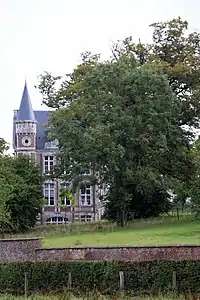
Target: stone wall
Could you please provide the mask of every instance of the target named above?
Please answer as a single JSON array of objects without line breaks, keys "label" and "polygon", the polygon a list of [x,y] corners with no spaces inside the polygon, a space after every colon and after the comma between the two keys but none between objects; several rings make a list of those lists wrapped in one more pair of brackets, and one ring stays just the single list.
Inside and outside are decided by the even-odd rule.
[{"label": "stone wall", "polygon": [[122,246],[104,247],[80,247],[58,248],[42,248],[41,242],[41,238],[22,238],[20,239],[0,239],[0,262],[7,261],[25,261],[29,260],[56,261],[75,261],[80,260],[93,261],[104,260],[133,261],[169,260],[200,260],[200,245],[175,245],[153,246],[128,246],[120,247]]},{"label": "stone wall", "polygon": [[140,261],[163,260],[200,260],[200,246],[196,245],[169,245],[165,246],[147,246],[139,247],[135,246],[119,247],[81,247],[59,248],[50,248],[36,249],[36,260],[52,261],[56,261],[60,260],[69,261],[85,260],[89,261],[108,260],[131,261]]},{"label": "stone wall", "polygon": [[35,260],[35,249],[37,248],[41,248],[42,246],[41,242],[41,238],[20,238],[18,239],[0,239],[0,262],[3,261],[20,261],[31,260]]}]

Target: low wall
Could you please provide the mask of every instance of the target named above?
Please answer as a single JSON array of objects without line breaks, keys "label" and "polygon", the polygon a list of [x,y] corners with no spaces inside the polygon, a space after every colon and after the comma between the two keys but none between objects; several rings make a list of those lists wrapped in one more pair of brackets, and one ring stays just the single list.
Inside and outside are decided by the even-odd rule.
[{"label": "low wall", "polygon": [[141,261],[164,260],[200,260],[200,245],[165,245],[163,246],[145,246],[141,247],[137,246],[117,247],[81,247],[59,248],[50,248],[36,249],[36,259],[46,261],[60,261],[58,260],[71,261],[83,260],[92,261],[104,260],[135,261]]},{"label": "low wall", "polygon": [[41,242],[41,238],[19,238],[17,239],[0,239],[0,262],[3,261],[20,261],[31,260],[35,260],[35,249],[37,248],[41,248],[42,246]]},{"label": "low wall", "polygon": [[200,245],[175,245],[153,246],[124,246],[102,247],[79,247],[57,248],[42,248],[41,238],[21,238],[17,239],[0,239],[0,262],[7,261],[25,261],[29,260],[56,261],[76,261],[80,260],[93,261],[103,260],[136,261],[168,260],[172,260],[176,261],[181,260],[200,260]]}]

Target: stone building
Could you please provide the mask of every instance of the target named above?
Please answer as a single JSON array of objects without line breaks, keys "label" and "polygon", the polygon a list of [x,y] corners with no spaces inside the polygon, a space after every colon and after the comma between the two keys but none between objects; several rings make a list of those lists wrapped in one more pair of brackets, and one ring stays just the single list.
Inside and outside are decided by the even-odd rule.
[{"label": "stone building", "polygon": [[[28,91],[26,81],[19,109],[14,111],[13,124],[13,146],[15,155],[27,155],[39,164],[43,175],[48,174],[55,164],[55,157],[58,146],[57,141],[48,141],[47,137],[47,133],[50,111],[38,110],[37,111],[33,110]],[[59,199],[60,189],[66,187],[66,183],[59,180],[49,180],[44,181],[43,189],[44,197],[48,204],[44,206],[42,215],[41,216],[41,221],[46,224],[61,224],[67,222],[71,222],[72,220],[87,222],[95,220],[100,220],[102,215],[102,208],[99,197],[104,192],[95,186],[87,185],[77,191],[75,195],[77,206],[72,207],[69,200],[65,198],[64,205],[62,208],[57,205],[57,200]]]}]

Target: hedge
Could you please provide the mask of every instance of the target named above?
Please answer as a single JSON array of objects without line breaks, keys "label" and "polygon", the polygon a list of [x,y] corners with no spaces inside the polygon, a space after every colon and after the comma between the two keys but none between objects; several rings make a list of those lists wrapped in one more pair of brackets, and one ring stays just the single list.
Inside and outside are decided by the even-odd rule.
[{"label": "hedge", "polygon": [[113,261],[87,262],[83,261],[75,262],[37,262],[12,262],[0,264],[0,293],[24,294],[25,281],[27,284],[28,293],[42,292],[47,293],[57,293],[65,291],[69,288],[69,283],[72,291],[85,292],[98,291],[102,293],[111,293],[119,291],[119,272],[123,270],[124,278],[124,291],[140,294],[149,293],[147,294],[166,293],[172,291],[172,278],[176,273],[177,283],[177,294],[189,293],[196,294],[200,293],[200,286],[199,282],[200,274],[200,261],[182,261],[178,262],[168,261],[136,262],[119,262]]}]

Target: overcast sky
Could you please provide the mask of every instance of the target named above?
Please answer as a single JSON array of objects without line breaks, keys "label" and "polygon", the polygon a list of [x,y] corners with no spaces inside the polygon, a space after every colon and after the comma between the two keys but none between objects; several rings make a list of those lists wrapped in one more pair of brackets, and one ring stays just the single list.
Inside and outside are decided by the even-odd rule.
[{"label": "overcast sky", "polygon": [[200,6],[200,1],[196,0],[88,0],[0,0],[0,101],[1,106],[0,111],[0,137],[5,138],[10,144],[12,141],[12,124],[13,110],[18,109],[20,102],[24,85],[25,77],[27,80],[28,87],[34,109],[46,109],[41,104],[41,95],[36,91],[34,87],[37,83],[37,76],[45,71],[49,71],[56,75],[62,75],[71,71],[79,61],[80,53],[87,50],[98,53],[102,53],[104,57],[110,57],[110,49],[112,42],[126,37],[132,35],[137,42],[139,38],[144,42],[151,40],[151,30],[148,25],[157,21],[165,21],[180,16],[189,22],[191,30],[200,30],[200,20],[199,16]]}]

